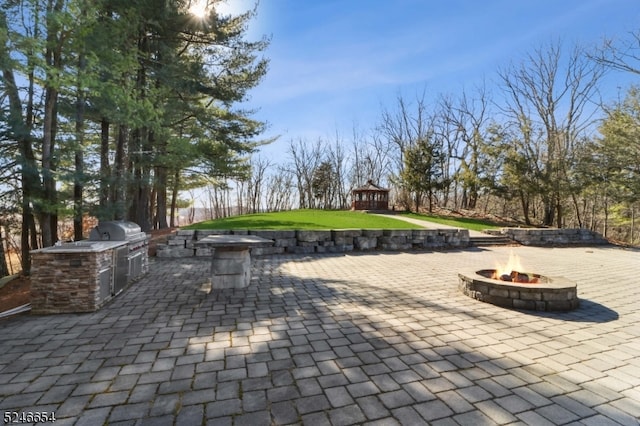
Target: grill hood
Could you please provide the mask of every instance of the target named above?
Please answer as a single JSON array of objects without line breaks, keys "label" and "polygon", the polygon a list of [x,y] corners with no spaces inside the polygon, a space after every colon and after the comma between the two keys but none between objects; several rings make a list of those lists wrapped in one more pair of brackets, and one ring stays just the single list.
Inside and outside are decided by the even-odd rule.
[{"label": "grill hood", "polygon": [[107,221],[101,222],[90,232],[89,240],[96,241],[128,241],[140,239],[141,235],[144,236],[139,225],[133,222],[127,221]]}]

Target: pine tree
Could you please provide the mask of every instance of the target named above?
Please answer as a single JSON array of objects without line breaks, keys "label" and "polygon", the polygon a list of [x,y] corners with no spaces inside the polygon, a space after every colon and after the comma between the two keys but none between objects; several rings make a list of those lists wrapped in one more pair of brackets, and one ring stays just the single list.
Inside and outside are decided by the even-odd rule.
[{"label": "pine tree", "polygon": [[441,158],[443,154],[441,149],[434,140],[423,138],[414,145],[405,149],[404,167],[400,176],[405,187],[414,194],[415,210],[419,211],[424,194],[426,194],[428,199],[429,212],[433,212],[433,195],[436,190],[442,187],[443,183],[442,177],[443,173],[440,167],[442,163]]}]

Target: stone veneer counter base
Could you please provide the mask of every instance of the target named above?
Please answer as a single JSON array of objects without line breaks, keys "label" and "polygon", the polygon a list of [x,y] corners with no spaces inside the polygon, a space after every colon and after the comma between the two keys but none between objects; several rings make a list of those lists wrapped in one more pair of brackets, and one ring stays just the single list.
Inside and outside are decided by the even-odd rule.
[{"label": "stone veneer counter base", "polygon": [[[112,296],[108,290],[111,279],[111,267],[113,259],[113,248],[106,248],[102,250],[82,250],[61,246],[57,246],[32,252],[31,297],[32,314],[75,313],[96,311]],[[112,246],[117,247],[126,244],[126,242],[121,242]]]}]

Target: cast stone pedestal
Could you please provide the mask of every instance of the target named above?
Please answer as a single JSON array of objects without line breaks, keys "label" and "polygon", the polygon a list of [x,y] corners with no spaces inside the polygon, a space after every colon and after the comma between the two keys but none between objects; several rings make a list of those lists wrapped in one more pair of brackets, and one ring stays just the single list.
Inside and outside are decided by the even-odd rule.
[{"label": "cast stone pedestal", "polygon": [[251,265],[250,248],[255,247],[273,244],[274,241],[251,235],[210,235],[195,243],[196,245],[213,249],[212,263],[211,268],[211,279],[212,289],[220,289],[243,288],[248,286],[251,278]]}]

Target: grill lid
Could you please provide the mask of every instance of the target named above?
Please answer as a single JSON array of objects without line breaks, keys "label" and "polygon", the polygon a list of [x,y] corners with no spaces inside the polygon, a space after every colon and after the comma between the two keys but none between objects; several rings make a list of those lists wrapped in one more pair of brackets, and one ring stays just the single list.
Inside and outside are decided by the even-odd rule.
[{"label": "grill lid", "polygon": [[133,222],[127,221],[106,221],[104,222],[100,222],[91,232],[89,236],[89,240],[96,241],[126,241],[138,238],[141,231],[141,229],[139,225]]}]

